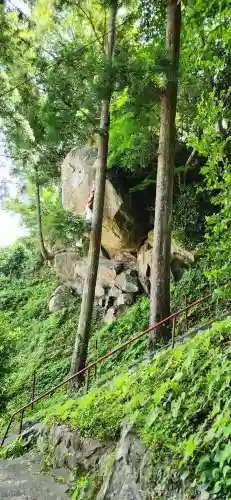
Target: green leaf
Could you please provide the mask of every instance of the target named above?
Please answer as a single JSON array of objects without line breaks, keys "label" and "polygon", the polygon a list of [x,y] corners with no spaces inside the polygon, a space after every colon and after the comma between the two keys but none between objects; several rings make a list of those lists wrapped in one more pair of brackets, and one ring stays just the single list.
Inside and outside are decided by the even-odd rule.
[{"label": "green leaf", "polygon": [[168,389],[170,384],[169,380],[168,380],[165,382],[155,391],[154,396],[154,400],[157,404],[158,403],[161,401]]},{"label": "green leaf", "polygon": [[221,491],[222,487],[222,481],[217,481],[219,482],[216,482],[214,487],[213,489],[213,493],[219,493]]},{"label": "green leaf", "polygon": [[186,457],[190,457],[193,456],[195,449],[196,451],[197,445],[195,441],[193,436],[191,436],[186,443],[185,455]]},{"label": "green leaf", "polygon": [[231,458],[231,442],[230,442],[228,443],[227,443],[224,449],[217,452],[215,457],[215,461],[219,463],[221,468],[223,468],[225,461],[229,461]]},{"label": "green leaf", "polygon": [[223,468],[222,472],[224,477],[226,478],[227,476],[227,474],[229,474],[231,470],[231,467],[228,465],[227,465]]}]

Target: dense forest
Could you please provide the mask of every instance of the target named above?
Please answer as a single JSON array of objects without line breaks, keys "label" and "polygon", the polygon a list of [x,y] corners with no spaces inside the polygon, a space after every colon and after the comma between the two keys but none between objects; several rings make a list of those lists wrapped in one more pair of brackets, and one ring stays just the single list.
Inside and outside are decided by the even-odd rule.
[{"label": "dense forest", "polygon": [[[231,8],[226,0],[50,0],[26,0],[16,3],[4,0],[0,4],[0,95],[1,173],[10,164],[9,181],[0,185],[0,209],[18,217],[27,234],[0,251],[0,434],[2,438],[12,413],[66,379],[68,383],[26,410],[22,424],[18,413],[0,453],[4,461],[38,449],[38,445],[23,434],[39,424],[42,437],[47,443],[43,450],[47,472],[57,464],[75,471],[63,498],[98,500],[213,499],[231,499],[230,390],[230,300],[231,264],[230,243],[231,213]],[[81,441],[94,439],[102,451],[93,459],[69,459],[71,445],[65,442],[65,460],[61,462],[63,436],[49,438],[55,426],[77,432]],[[88,371],[85,367],[123,344],[130,344]],[[130,343],[129,339],[143,331],[147,332]],[[202,303],[187,307],[205,296]],[[14,437],[20,425],[20,437]],[[183,314],[172,315],[183,308]]]}]

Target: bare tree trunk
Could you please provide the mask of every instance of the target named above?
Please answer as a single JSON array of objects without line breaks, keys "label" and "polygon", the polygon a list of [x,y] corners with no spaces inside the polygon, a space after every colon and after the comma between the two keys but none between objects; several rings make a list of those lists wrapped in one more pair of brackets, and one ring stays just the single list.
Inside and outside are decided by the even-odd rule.
[{"label": "bare tree trunk", "polygon": [[[95,289],[98,269],[101,241],[104,201],[108,150],[110,111],[110,103],[112,91],[111,73],[109,76],[110,81],[106,83],[105,87],[108,86],[108,96],[102,101],[100,128],[99,146],[96,173],[95,190],[92,225],[88,258],[87,271],[85,281],[80,314],[77,334],[72,359],[70,375],[72,375],[85,367],[87,355],[88,345],[95,293]],[[110,63],[112,61],[115,41],[116,27],[117,0],[113,0],[110,10],[108,42],[107,52]],[[74,386],[76,381],[69,382],[69,388]],[[81,383],[84,376],[79,376],[77,382]]]},{"label": "bare tree trunk", "polygon": [[[160,321],[169,315],[170,311],[170,276],[171,242],[172,206],[173,192],[174,161],[175,151],[175,122],[177,98],[178,74],[180,47],[181,11],[180,0],[168,0],[167,7],[166,50],[169,60],[169,67],[167,71],[165,88],[163,93],[161,105],[161,115],[159,144],[158,165],[156,191],[155,216],[152,261],[151,290],[150,301],[150,326]],[[169,335],[167,327],[152,331],[150,338],[150,347],[155,347],[158,342],[165,340]]]},{"label": "bare tree trunk", "polygon": [[40,251],[43,258],[46,261],[52,260],[52,255],[51,257],[45,247],[42,229],[42,221],[41,210],[40,189],[38,173],[38,169],[36,165],[35,167],[35,177],[36,197],[36,214],[37,220],[38,238]]}]

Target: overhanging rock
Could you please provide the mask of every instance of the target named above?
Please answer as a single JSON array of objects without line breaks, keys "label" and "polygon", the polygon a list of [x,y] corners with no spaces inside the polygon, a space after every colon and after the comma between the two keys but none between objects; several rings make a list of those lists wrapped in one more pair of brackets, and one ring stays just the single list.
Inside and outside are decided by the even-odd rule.
[{"label": "overhanging rock", "polygon": [[[131,194],[129,194],[129,189],[125,188],[123,180],[119,175],[113,176],[110,169],[107,175],[105,193],[104,214],[102,232],[102,245],[107,251],[111,257],[115,256],[118,252],[124,251],[135,252],[139,247],[146,231],[145,222],[141,223],[137,216],[137,207],[134,207]],[[97,149],[86,146],[80,149],[76,148],[72,149],[65,159],[62,165],[62,196],[64,209],[77,215],[84,216],[85,211],[88,198],[94,182],[97,162]]]}]

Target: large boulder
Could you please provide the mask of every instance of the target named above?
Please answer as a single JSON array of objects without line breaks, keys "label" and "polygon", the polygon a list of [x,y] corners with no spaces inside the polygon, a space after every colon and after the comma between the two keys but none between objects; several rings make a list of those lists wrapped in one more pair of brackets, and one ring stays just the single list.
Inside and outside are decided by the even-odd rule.
[{"label": "large boulder", "polygon": [[68,305],[71,301],[73,297],[71,289],[67,286],[63,284],[63,285],[58,286],[51,296],[49,303],[49,311],[52,313],[57,311]]},{"label": "large boulder", "polygon": [[72,469],[80,466],[86,470],[88,470],[96,465],[102,455],[107,449],[107,445],[104,445],[98,441],[87,437],[83,439],[80,435],[65,424],[57,424],[49,429],[45,424],[41,429],[37,443],[38,449],[42,452],[49,450],[52,456],[53,465],[56,467],[66,467]]},{"label": "large boulder", "polygon": [[[129,306],[136,301],[137,296],[141,290],[141,286],[133,260],[123,263],[113,259],[108,259],[101,256],[99,259],[99,263],[95,293],[95,306],[106,323],[110,323]],[[82,296],[87,268],[87,258],[82,258],[73,250],[69,250],[55,254],[53,263],[57,276],[66,284],[59,287],[53,294],[50,300],[49,307],[50,311],[53,312],[65,306],[69,301],[73,290],[77,295]]]},{"label": "large boulder", "polygon": [[[182,481],[180,477],[167,458],[154,467],[152,461],[152,449],[143,444],[137,435],[132,425],[123,425],[120,438],[117,443],[113,442],[101,442],[90,437],[83,437],[75,430],[65,424],[56,424],[51,428],[45,424],[40,429],[37,444],[38,450],[50,458],[50,467],[66,468],[75,472],[75,480],[89,473],[91,482],[85,490],[84,483],[80,492],[80,497],[89,500],[93,498],[97,500],[140,500],[161,498],[171,500],[183,500],[190,484],[186,481]],[[206,497],[199,493],[194,500],[201,500]]]},{"label": "large boulder", "polygon": [[[123,251],[136,251],[139,247],[146,230],[145,224],[140,223],[132,205],[132,196],[127,188],[125,189],[123,181],[119,179],[117,174],[114,179],[109,170],[106,181],[104,211],[102,233],[102,245],[107,251],[111,257],[117,253]],[[97,148],[85,147],[80,149],[76,148],[72,149],[65,159],[62,165],[62,196],[64,209],[80,216],[84,216],[85,211],[88,198],[94,182],[97,162]]]},{"label": "large boulder", "polygon": [[115,280],[115,284],[117,288],[119,288],[122,292],[131,293],[138,293],[140,288],[138,278],[136,272],[132,270],[128,269],[118,274]]},{"label": "large boulder", "polygon": [[137,267],[140,278],[150,278],[151,272],[152,252],[152,248],[148,241],[146,241],[141,247],[138,252],[137,255]]},{"label": "large boulder", "polygon": [[[195,258],[194,253],[189,251],[185,249],[180,245],[172,238],[171,247],[171,274],[177,281],[181,276],[184,268],[188,268],[194,262]],[[150,278],[151,273],[152,261],[153,230],[148,234],[148,238],[145,242],[140,248],[137,254],[137,268],[140,279],[146,278]]]},{"label": "large boulder", "polygon": [[[59,278],[65,281],[75,289],[77,294],[80,295],[83,293],[84,281],[87,268],[87,258],[80,258],[75,251],[69,251],[56,254],[54,258],[54,268]],[[104,295],[104,289],[114,285],[116,277],[115,262],[100,256],[95,294],[97,298]]]}]

